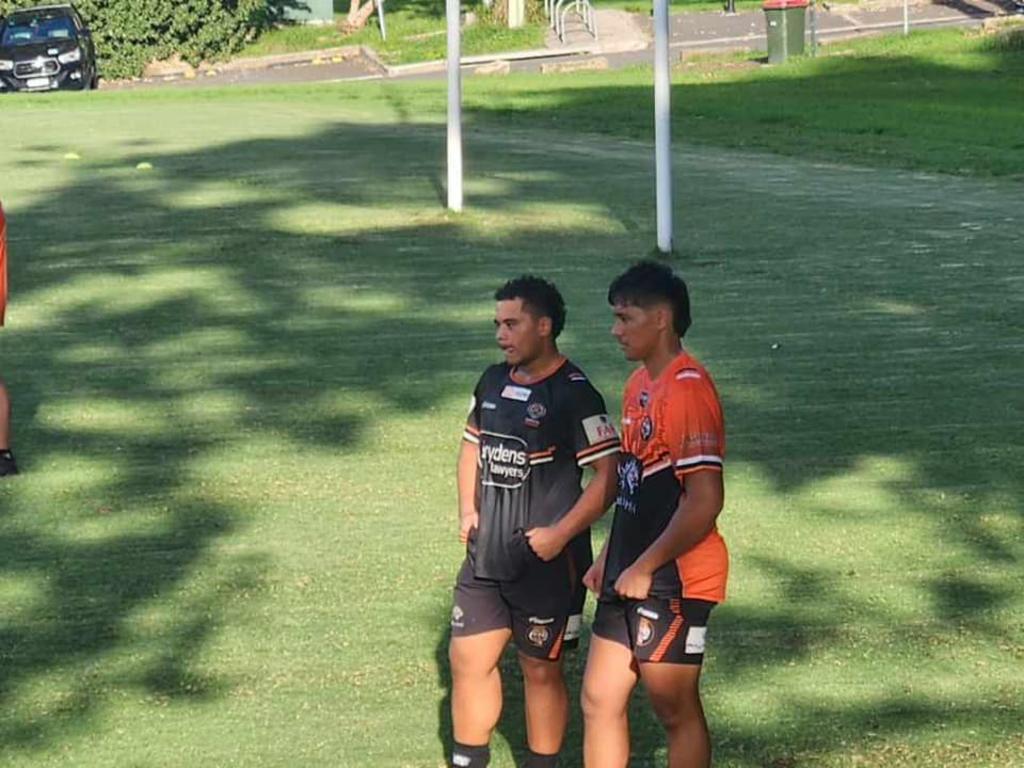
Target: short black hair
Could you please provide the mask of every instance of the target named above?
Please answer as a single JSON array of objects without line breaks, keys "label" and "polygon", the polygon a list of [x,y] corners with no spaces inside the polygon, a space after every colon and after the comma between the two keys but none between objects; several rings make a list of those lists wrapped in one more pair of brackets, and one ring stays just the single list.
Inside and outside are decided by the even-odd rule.
[{"label": "short black hair", "polygon": [[613,280],[608,291],[608,302],[612,305],[619,304],[636,306],[646,308],[658,303],[664,302],[671,305],[673,312],[673,323],[675,331],[679,337],[683,337],[691,325],[690,302],[686,283],[666,265],[654,261],[646,260],[635,264]]},{"label": "short black hair", "polygon": [[565,325],[566,313],[564,301],[560,293],[554,284],[542,278],[528,274],[509,280],[494,293],[495,301],[521,299],[524,308],[536,317],[548,317],[552,324],[552,338],[556,340]]}]

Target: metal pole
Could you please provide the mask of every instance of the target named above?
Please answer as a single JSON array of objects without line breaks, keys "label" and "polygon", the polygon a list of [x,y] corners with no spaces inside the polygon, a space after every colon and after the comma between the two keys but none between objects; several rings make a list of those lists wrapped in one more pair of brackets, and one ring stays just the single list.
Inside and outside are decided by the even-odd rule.
[{"label": "metal pole", "polygon": [[812,57],[816,57],[817,53],[817,4],[816,0],[811,0],[810,13],[811,13],[810,24],[811,52]]},{"label": "metal pole", "polygon": [[663,253],[671,253],[673,240],[670,105],[671,96],[670,87],[669,28],[668,0],[653,0],[655,36],[655,152],[656,174],[657,247]]},{"label": "metal pole", "polygon": [[447,64],[448,86],[447,125],[447,159],[448,209],[457,212],[461,211],[463,206],[463,184],[461,118],[461,74],[460,70],[461,48],[461,14],[460,0],[446,0],[447,34]]},{"label": "metal pole", "polygon": [[383,42],[387,40],[387,32],[384,11],[384,0],[377,0],[377,6],[379,26]]},{"label": "metal pole", "polygon": [[903,32],[904,36],[909,35],[909,0],[904,0],[903,5]]}]

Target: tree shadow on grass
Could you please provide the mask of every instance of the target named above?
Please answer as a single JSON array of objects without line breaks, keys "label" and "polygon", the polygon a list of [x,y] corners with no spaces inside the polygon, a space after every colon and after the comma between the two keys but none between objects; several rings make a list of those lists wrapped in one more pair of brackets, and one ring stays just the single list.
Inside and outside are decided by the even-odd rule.
[{"label": "tree shadow on grass", "polygon": [[[13,713],[0,733],[0,751],[39,749],[89,726],[110,685],[138,688],[152,696],[217,701],[233,683],[208,674],[194,662],[240,595],[260,591],[272,562],[214,552],[218,542],[245,530],[241,508],[202,492],[196,469],[243,438],[308,443],[341,453],[367,446],[378,409],[414,415],[467,388],[492,355],[475,320],[463,319],[505,276],[533,268],[555,277],[571,300],[566,348],[599,382],[621,382],[626,368],[608,347],[602,293],[608,279],[645,248],[651,220],[646,149],[638,144],[561,137],[555,132],[493,135],[494,119],[510,116],[497,106],[470,131],[471,213],[460,222],[433,211],[442,129],[424,125],[338,124],[305,135],[244,141],[161,157],[151,177],[125,173],[142,155],[92,165],[41,202],[12,211],[12,251],[33,253],[11,265],[20,300],[38,305],[5,342],[28,472],[1,491],[0,573],[43,581],[46,589],[0,629],[0,704],[10,706],[20,689],[68,667],[105,668],[109,657],[149,649],[127,675],[109,670],[69,691],[51,715]],[[777,493],[790,494],[853,473],[864,460],[895,458],[906,470],[885,487],[935,522],[935,546],[952,547],[993,568],[1011,570],[1020,559],[1018,518],[995,531],[977,512],[1021,499],[1020,479],[1009,469],[1018,453],[1012,380],[1018,328],[1008,321],[1014,302],[1009,244],[1017,237],[1002,190],[947,178],[941,190],[910,176],[827,166],[814,170],[782,159],[709,152],[683,154],[685,188],[701,192],[680,197],[684,272],[694,288],[694,343],[717,377],[729,415],[732,463],[757,469]],[[842,640],[843,626],[827,609],[856,595],[836,569],[740,553],[783,597],[756,610],[722,607],[715,616],[720,680],[755,678],[760,668],[799,664]],[[723,758],[744,766],[789,758],[792,728],[801,730],[800,748],[834,753],[837,740],[870,732],[907,737],[945,714],[942,704],[889,694],[869,704],[831,705],[799,700],[786,710],[787,726],[716,723]],[[940,617],[954,617],[994,640],[1007,630],[996,618],[1010,604],[1012,589],[952,568],[920,578]],[[39,509],[33,501],[32,475],[63,462],[85,462],[108,470],[67,489],[67,508]],[[637,765],[654,765],[661,754],[661,732],[638,696],[634,721]],[[534,227],[532,211],[565,205],[605,214],[607,227],[580,233],[572,219]],[[592,109],[592,97],[628,110],[647,105],[645,88],[566,95],[566,111]],[[525,741],[515,660],[505,666],[508,701],[503,733],[515,751]],[[144,641],[135,635],[133,616],[169,600],[176,612]],[[967,702],[953,720],[1012,728],[1002,709]],[[212,566],[218,575],[198,596],[174,597],[198,571]],[[115,521],[100,538],[66,534],[93,525],[97,517]],[[579,719],[574,717],[566,764],[579,762]],[[886,608],[864,602],[849,609],[884,622]],[[816,210],[814,239],[800,236],[805,210]],[[446,676],[447,633],[435,646],[439,674]],[[744,226],[721,212],[744,200]],[[451,727],[442,701],[438,723],[443,745]],[[608,168],[609,183],[595,183],[595,163]],[[81,506],[99,496],[113,500],[101,509]],[[1008,446],[1004,454],[971,449],[978,445]],[[719,95],[742,100],[750,84]],[[569,678],[575,696],[581,662]],[[971,201],[968,212],[950,194]],[[371,397],[370,408],[348,404]]]}]

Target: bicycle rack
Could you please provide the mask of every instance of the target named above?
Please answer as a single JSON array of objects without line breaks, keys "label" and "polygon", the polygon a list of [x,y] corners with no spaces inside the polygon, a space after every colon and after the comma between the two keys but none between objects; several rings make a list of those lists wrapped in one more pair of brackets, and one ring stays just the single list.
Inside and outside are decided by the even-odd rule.
[{"label": "bicycle rack", "polygon": [[555,31],[560,41],[564,44],[566,40],[566,16],[573,11],[582,21],[586,30],[597,40],[598,36],[596,21],[596,14],[590,0],[546,0],[546,10],[550,7],[550,14],[551,26]]},{"label": "bicycle rack", "polygon": [[596,13],[590,0],[545,0],[545,13],[549,20],[550,26],[556,33],[563,45],[566,41],[566,16],[571,12],[575,13],[582,21],[585,29],[597,40],[598,34],[596,20]]}]

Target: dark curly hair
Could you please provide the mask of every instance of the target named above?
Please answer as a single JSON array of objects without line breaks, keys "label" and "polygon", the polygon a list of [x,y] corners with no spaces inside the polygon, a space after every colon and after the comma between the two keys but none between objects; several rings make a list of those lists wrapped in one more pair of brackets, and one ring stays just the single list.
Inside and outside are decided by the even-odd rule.
[{"label": "dark curly hair", "polygon": [[507,282],[495,292],[494,297],[496,301],[520,299],[525,309],[536,318],[548,317],[552,324],[552,338],[556,340],[565,325],[566,313],[564,301],[560,293],[554,284],[542,278],[531,275],[523,275]]},{"label": "dark curly hair", "polygon": [[646,308],[658,303],[667,303],[672,307],[674,328],[679,337],[683,337],[691,325],[690,301],[686,284],[670,267],[657,262],[646,260],[632,266],[612,281],[608,291],[608,302],[613,306],[617,304],[630,305]]}]

